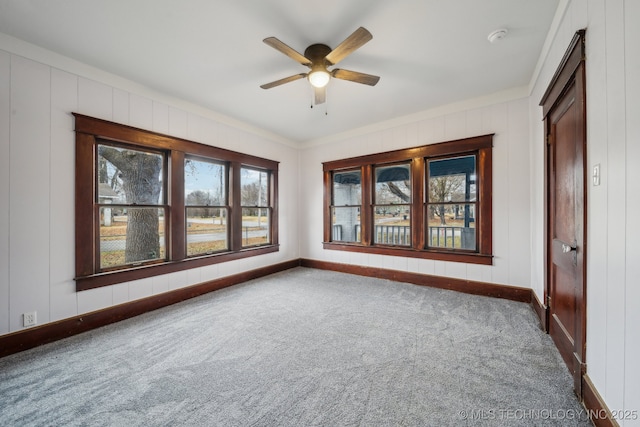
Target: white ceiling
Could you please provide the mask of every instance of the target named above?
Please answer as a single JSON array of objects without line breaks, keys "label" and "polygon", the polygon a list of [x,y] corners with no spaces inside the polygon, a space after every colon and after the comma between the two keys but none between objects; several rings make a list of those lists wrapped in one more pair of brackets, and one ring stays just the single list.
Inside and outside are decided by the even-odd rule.
[{"label": "white ceiling", "polygon": [[[305,142],[456,102],[528,85],[560,0],[265,0],[0,0],[0,32],[4,33],[142,84],[152,89],[193,103],[276,134],[293,142]],[[360,26],[367,28],[374,38],[341,62],[338,67],[380,76],[380,82],[374,87],[333,79],[327,88],[327,103],[311,109],[312,92],[308,81],[304,79],[267,90],[260,89],[261,84],[306,71],[305,67],[263,43],[264,38],[274,36],[301,53],[309,44],[324,43],[333,48]],[[495,44],[488,43],[487,34],[499,28],[508,28],[508,37]]]}]

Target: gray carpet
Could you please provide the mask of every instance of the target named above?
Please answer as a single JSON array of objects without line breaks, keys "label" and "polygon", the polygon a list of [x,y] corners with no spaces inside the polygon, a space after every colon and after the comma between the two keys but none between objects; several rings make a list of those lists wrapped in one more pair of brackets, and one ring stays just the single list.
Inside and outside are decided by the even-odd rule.
[{"label": "gray carpet", "polygon": [[326,271],[296,268],[220,291],[42,347],[0,359],[0,426],[339,426],[590,425],[572,390],[572,380],[551,340],[539,328],[534,312],[527,304]]}]

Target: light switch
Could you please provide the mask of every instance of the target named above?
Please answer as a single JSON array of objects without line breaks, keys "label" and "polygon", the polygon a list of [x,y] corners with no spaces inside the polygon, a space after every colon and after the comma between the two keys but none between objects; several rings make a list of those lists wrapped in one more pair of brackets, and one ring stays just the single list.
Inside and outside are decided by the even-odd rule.
[{"label": "light switch", "polygon": [[593,172],[592,176],[593,180],[593,185],[596,186],[600,185],[600,164],[596,164],[593,168]]}]

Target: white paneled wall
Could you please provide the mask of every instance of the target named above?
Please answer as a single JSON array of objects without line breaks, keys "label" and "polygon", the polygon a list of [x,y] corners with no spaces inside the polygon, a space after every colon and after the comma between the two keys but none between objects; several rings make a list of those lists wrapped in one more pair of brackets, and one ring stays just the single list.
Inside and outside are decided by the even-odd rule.
[{"label": "white paneled wall", "polygon": [[40,319],[47,322],[50,317],[50,247],[48,242],[50,234],[50,201],[51,111],[50,68],[45,65],[13,55],[11,59],[11,98],[9,170],[10,199],[9,208],[10,227],[9,234],[10,249],[9,258],[10,309],[9,326],[12,331],[22,327],[22,313],[37,310]]},{"label": "white paneled wall", "polygon": [[[587,66],[587,116],[588,120],[587,149],[587,164],[589,168],[596,163],[601,163],[602,185],[596,187],[588,185],[588,235],[587,308],[588,312],[587,325],[587,338],[590,343],[596,336],[598,341],[606,339],[607,331],[606,315],[608,254],[607,249],[608,231],[606,225],[608,221],[608,197],[606,185],[609,181],[606,177],[609,166],[608,157],[607,126],[600,124],[607,115],[607,103],[602,101],[607,99],[607,85],[599,83],[597,79],[604,81],[606,74],[607,54],[605,50],[606,28],[603,22],[598,24],[594,23],[582,24],[588,30],[586,49],[588,57]],[[603,387],[606,374],[606,357],[607,345],[587,345],[587,359],[589,375],[598,386]],[[605,17],[605,3],[598,1],[589,1],[588,6],[589,16]],[[601,302],[594,305],[595,300]],[[600,389],[603,394],[605,389]]]},{"label": "white paneled wall", "polygon": [[607,128],[608,164],[613,167],[609,167],[603,182],[606,187],[609,208],[607,226],[608,237],[606,243],[608,265],[606,281],[607,285],[606,315],[607,331],[605,393],[610,402],[621,402],[614,407],[621,407],[624,397],[624,385],[625,353],[619,350],[624,347],[625,334],[624,313],[625,294],[626,258],[625,253],[626,203],[626,125],[624,43],[624,26],[619,24],[624,22],[624,1],[610,1],[605,3],[604,25],[606,29],[605,48],[607,58],[605,79],[607,88],[607,114],[602,118]]},{"label": "white paneled wall", "polygon": [[[623,408],[636,409],[640,408],[640,343],[640,310],[640,247],[638,243],[640,236],[640,183],[640,127],[638,120],[640,116],[640,80],[637,76],[640,72],[640,29],[638,25],[640,21],[640,2],[627,0],[625,4],[624,22],[625,34],[625,72],[626,136],[626,178],[627,188],[626,211],[626,262],[624,323],[625,327],[624,387],[623,400]],[[640,425],[639,420],[634,425]]]},{"label": "white paneled wall", "polygon": [[[48,65],[10,52],[0,51],[0,335],[23,329],[22,313],[36,311],[39,325],[237,273],[298,258],[297,191],[298,153],[296,149],[265,136],[216,121],[196,107],[188,109],[167,103],[160,94],[157,99],[148,91],[142,95],[124,87],[118,87]],[[75,138],[72,112],[79,113],[267,158],[280,162],[279,183],[280,205],[280,252],[110,286],[76,293],[74,275],[75,246],[74,189]]]},{"label": "white paneled wall", "polygon": [[[523,98],[479,107],[471,108],[411,123],[306,148],[300,152],[300,169],[306,172],[300,176],[300,195],[301,235],[300,251],[302,257],[349,264],[381,267],[390,269],[517,286],[530,287],[530,274],[529,151],[529,117],[528,99]],[[493,229],[494,265],[490,266],[397,257],[326,250],[322,249],[322,208],[323,198],[322,175],[322,162],[333,160],[481,135],[495,132],[493,155]]]},{"label": "white paneled wall", "polygon": [[9,258],[10,248],[9,244],[10,216],[10,130],[11,105],[10,101],[11,83],[10,79],[11,75],[11,56],[7,53],[0,50],[0,169],[0,334],[6,333],[10,330],[9,323],[9,309],[10,281]]},{"label": "white paneled wall", "polygon": [[640,322],[640,225],[638,221],[640,186],[640,120],[640,87],[638,76],[640,72],[640,3],[636,0],[570,0],[530,97],[532,173],[532,287],[540,297],[544,289],[543,260],[544,183],[542,113],[537,105],[571,40],[577,30],[586,28],[587,130],[587,174],[589,178],[593,166],[599,164],[601,168],[601,185],[595,186],[587,179],[587,373],[609,408],[619,413],[624,410],[636,411],[636,416],[617,420],[621,426],[640,426],[640,406]]},{"label": "white paneled wall", "polygon": [[74,257],[70,256],[75,250],[75,233],[74,222],[69,220],[74,216],[75,201],[73,188],[75,184],[75,174],[69,160],[75,157],[74,131],[69,125],[71,111],[78,110],[78,79],[75,75],[52,68],[51,73],[51,152],[50,161],[51,169],[50,192],[51,196],[50,211],[51,230],[49,243],[50,251],[50,320],[54,321],[70,317],[78,314],[78,310],[75,292],[75,283],[68,273],[74,271]]},{"label": "white paneled wall", "polygon": [[490,114],[485,118],[496,134],[494,142],[493,157],[493,186],[492,190],[493,206],[493,246],[494,260],[492,272],[492,283],[508,284],[509,256],[518,254],[518,248],[514,248],[510,253],[508,245],[510,228],[509,219],[509,214],[511,207],[509,203],[509,180],[516,177],[509,177],[509,148],[507,144],[507,137],[508,115],[507,104],[502,103],[489,107]]},{"label": "white paneled wall", "polygon": [[[528,148],[516,143],[509,143],[508,148],[508,177],[507,186],[508,190],[509,220],[508,246],[510,251],[517,251],[519,256],[510,258],[509,263],[508,280],[510,284],[526,287],[530,287],[530,270],[531,266],[530,239],[531,234],[530,227],[530,181]],[[528,106],[527,102],[510,103],[507,115],[508,141],[521,141],[528,140],[529,133]]]}]

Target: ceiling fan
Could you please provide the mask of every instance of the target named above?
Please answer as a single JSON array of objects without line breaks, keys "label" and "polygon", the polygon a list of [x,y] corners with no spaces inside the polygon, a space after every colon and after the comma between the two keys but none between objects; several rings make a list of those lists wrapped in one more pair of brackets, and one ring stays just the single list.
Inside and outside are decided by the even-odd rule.
[{"label": "ceiling fan", "polygon": [[333,50],[325,44],[313,44],[306,48],[303,55],[287,45],[275,37],[264,38],[263,42],[281,52],[301,64],[310,68],[309,73],[300,73],[259,86],[264,89],[268,89],[306,77],[314,89],[314,105],[325,103],[326,97],[326,86],[329,82],[331,77],[372,86],[376,85],[381,77],[364,73],[336,68],[328,71],[328,67],[332,67],[373,38],[372,34],[361,26],[349,36]]}]

